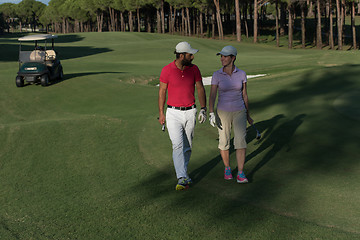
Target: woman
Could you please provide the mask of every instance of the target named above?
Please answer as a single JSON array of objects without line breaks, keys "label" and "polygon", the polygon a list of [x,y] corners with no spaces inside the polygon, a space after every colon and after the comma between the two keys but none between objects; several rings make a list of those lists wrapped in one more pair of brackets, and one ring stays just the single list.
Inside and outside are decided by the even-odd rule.
[{"label": "woman", "polygon": [[[246,73],[235,66],[234,63],[236,59],[237,51],[233,46],[226,46],[216,55],[221,55],[222,68],[214,73],[212,77],[209,103],[210,123],[214,128],[217,124],[219,135],[219,143],[218,147],[225,167],[224,175],[224,179],[228,180],[233,179],[229,158],[229,154],[231,131],[232,127],[234,131],[234,147],[236,150],[236,156],[238,168],[237,181],[239,183],[247,183],[248,181],[243,171],[245,161],[246,149],[246,133],[247,121],[253,125],[253,121],[249,113],[248,100],[246,84],[247,80]],[[219,93],[217,109],[217,116],[215,116],[214,109],[214,105],[217,94],[217,91]]]}]

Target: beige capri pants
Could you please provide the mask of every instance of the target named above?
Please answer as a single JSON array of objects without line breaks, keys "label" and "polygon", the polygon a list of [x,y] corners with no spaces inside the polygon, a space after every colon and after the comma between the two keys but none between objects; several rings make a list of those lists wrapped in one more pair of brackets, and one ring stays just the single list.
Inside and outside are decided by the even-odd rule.
[{"label": "beige capri pants", "polygon": [[247,147],[246,138],[247,118],[246,109],[241,111],[229,112],[217,110],[218,119],[220,122],[222,129],[218,127],[219,137],[219,143],[218,148],[221,150],[229,150],[230,146],[231,133],[231,129],[233,126],[234,134],[234,149],[243,149]]}]

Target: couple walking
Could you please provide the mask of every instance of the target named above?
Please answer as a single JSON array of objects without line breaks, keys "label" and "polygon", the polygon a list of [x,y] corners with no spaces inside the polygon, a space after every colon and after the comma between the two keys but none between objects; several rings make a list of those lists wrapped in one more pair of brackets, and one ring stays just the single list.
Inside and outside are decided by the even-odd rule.
[{"label": "couple walking", "polygon": [[[178,181],[176,185],[176,190],[183,190],[188,188],[192,181],[188,174],[187,169],[191,153],[197,111],[194,93],[196,88],[201,109],[198,115],[198,121],[203,124],[207,118],[206,95],[202,81],[202,77],[199,68],[192,63],[195,54],[199,51],[191,47],[189,43],[185,42],[181,42],[176,45],[175,51],[176,59],[162,69],[160,77],[160,82],[158,103],[159,107],[159,124],[166,124],[171,142],[173,151],[172,156],[176,174]],[[223,67],[212,75],[209,103],[209,120],[211,125],[218,128],[219,136],[219,142],[218,146],[225,167],[224,174],[224,179],[229,180],[233,179],[230,165],[229,154],[231,131],[233,127],[234,135],[234,146],[236,150],[236,156],[238,168],[237,182],[242,183],[248,182],[243,170],[246,152],[246,132],[247,120],[250,124],[254,124],[249,113],[248,99],[246,86],[247,80],[246,73],[235,66],[235,62],[237,54],[237,50],[231,46],[226,46],[216,54],[221,56],[220,60]],[[218,99],[217,112],[214,111],[214,105],[218,94]],[[165,113],[165,101],[168,105]]]}]

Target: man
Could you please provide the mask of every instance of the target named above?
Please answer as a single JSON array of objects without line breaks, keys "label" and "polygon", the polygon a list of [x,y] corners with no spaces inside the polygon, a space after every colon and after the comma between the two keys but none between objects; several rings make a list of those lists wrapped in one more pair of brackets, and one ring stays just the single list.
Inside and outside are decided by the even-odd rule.
[{"label": "man", "polygon": [[[196,87],[201,108],[198,117],[199,122],[204,123],[207,117],[206,112],[206,95],[202,80],[201,74],[197,66],[192,63],[195,54],[199,50],[191,48],[190,44],[186,42],[180,42],[176,47],[175,53],[177,59],[163,68],[160,77],[160,82],[158,103],[159,107],[159,123],[163,125],[166,123],[173,150],[173,160],[178,182],[176,186],[176,190],[183,190],[188,188],[191,180],[187,172],[187,168],[191,154],[192,142],[196,118],[197,109],[196,109],[194,92]],[[166,99],[166,95],[168,95],[166,117],[164,113],[164,107]]]}]

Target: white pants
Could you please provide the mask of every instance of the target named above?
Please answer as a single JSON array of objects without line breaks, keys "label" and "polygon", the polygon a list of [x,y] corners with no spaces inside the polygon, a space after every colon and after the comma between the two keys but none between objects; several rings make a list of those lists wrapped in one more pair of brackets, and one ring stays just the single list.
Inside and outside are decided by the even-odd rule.
[{"label": "white pants", "polygon": [[196,116],[197,110],[196,108],[184,111],[168,108],[167,107],[166,116],[166,123],[170,139],[172,143],[173,155],[173,160],[176,173],[178,179],[182,177],[188,178],[187,168],[191,154],[192,142],[196,120]]}]

